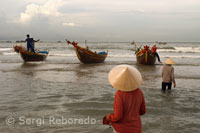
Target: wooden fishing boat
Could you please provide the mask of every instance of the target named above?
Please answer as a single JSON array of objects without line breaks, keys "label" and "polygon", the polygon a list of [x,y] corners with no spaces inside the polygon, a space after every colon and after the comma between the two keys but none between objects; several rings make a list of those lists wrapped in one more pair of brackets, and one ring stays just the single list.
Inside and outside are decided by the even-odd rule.
[{"label": "wooden fishing boat", "polygon": [[136,57],[137,61],[139,64],[150,65],[154,65],[156,61],[156,57],[154,53],[149,49],[149,46],[145,45],[143,49],[138,49],[136,52]]},{"label": "wooden fishing boat", "polygon": [[46,59],[48,55],[48,51],[39,51],[35,53],[27,51],[26,48],[21,45],[14,45],[14,47],[13,47],[15,52],[20,53],[21,58],[26,62],[33,61],[44,61]]},{"label": "wooden fishing boat", "polygon": [[81,61],[79,62],[86,63],[100,63],[104,62],[104,61],[106,58],[108,54],[108,52],[94,52],[90,50],[89,49],[88,47],[84,48],[80,46],[77,45],[79,44],[73,41],[72,43],[70,41],[66,40],[68,44],[71,44],[73,45],[76,52],[76,54],[78,58]]}]

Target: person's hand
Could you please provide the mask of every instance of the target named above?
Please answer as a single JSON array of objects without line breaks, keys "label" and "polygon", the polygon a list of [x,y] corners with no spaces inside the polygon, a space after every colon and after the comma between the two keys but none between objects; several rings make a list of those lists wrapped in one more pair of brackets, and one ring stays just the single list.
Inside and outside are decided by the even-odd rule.
[{"label": "person's hand", "polygon": [[176,87],[176,83],[174,81],[173,85],[174,89]]},{"label": "person's hand", "polygon": [[108,121],[107,118],[108,115],[107,115],[103,117],[103,124],[105,125],[109,125],[110,123],[109,119]]},{"label": "person's hand", "polygon": [[106,116],[106,120],[109,121],[110,121],[109,115],[111,115],[109,114],[107,115]]}]

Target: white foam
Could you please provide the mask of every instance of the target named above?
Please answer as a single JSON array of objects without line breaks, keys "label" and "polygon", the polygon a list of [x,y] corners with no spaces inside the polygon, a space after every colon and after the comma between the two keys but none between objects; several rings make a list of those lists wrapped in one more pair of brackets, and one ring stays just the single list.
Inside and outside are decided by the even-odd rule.
[{"label": "white foam", "polygon": [[129,55],[112,55],[108,54],[108,57],[116,57],[123,58],[128,57],[126,58],[131,58],[135,57],[135,54]]},{"label": "white foam", "polygon": [[1,54],[6,55],[15,55],[18,54],[14,52],[10,53],[12,52],[9,53],[5,52]]},{"label": "white foam", "polygon": [[72,57],[77,55],[74,54],[49,54],[49,56],[57,56],[68,57]]},{"label": "white foam", "polygon": [[161,52],[177,52],[173,49],[159,49],[156,51]]},{"label": "white foam", "polygon": [[190,47],[174,47],[174,49],[159,49],[156,51],[161,52],[170,52],[181,53],[179,52],[184,53],[200,53],[200,47],[194,47],[196,48]]},{"label": "white foam", "polygon": [[14,50],[12,48],[0,48],[0,51],[7,51]]},{"label": "white foam", "polygon": [[161,56],[159,57],[166,58],[170,57],[173,58],[191,58],[200,59],[200,56],[196,56],[188,55],[182,55],[180,56],[176,55],[178,56],[171,55],[173,56],[169,55],[171,56]]},{"label": "white foam", "polygon": [[[160,57],[165,58],[171,57],[174,58],[199,58],[200,60],[200,56],[196,56],[195,54],[195,56],[191,55],[172,55],[168,56],[162,55],[164,56],[160,55]],[[137,56],[135,54],[129,55],[112,55],[108,54],[108,57],[111,57],[116,58],[114,57],[119,58],[134,58]]]},{"label": "white foam", "polygon": [[195,52],[199,53],[200,51],[200,47],[194,47],[196,48],[190,47],[174,47],[176,51],[187,52]]},{"label": "white foam", "polygon": [[[166,58],[170,57],[173,58],[199,58],[200,60],[200,56],[184,55],[172,55],[168,56],[161,56],[159,57]],[[115,58],[134,58],[137,56],[133,54],[134,55],[108,55],[108,57]]]}]

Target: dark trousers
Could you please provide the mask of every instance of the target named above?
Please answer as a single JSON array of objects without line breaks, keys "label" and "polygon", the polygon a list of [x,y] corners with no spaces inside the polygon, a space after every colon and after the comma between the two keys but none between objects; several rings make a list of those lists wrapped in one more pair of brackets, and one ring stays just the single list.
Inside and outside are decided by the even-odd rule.
[{"label": "dark trousers", "polygon": [[157,52],[154,52],[154,53],[160,63],[160,58]]},{"label": "dark trousers", "polygon": [[30,48],[32,53],[33,51],[35,54],[35,51],[33,45],[27,45],[27,49],[29,52]]},{"label": "dark trousers", "polygon": [[171,90],[172,84],[173,83],[168,83],[162,82],[162,91],[166,91],[166,87],[168,87],[168,90]]}]

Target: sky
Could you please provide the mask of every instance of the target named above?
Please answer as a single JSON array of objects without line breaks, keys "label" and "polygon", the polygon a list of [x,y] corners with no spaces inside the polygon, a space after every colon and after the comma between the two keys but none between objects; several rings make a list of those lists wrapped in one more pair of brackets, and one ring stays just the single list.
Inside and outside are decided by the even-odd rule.
[{"label": "sky", "polygon": [[72,40],[105,41],[133,41],[131,40],[140,41],[182,41],[200,41],[200,0],[0,0],[0,7],[0,40],[24,40],[27,34],[36,39],[39,39],[47,41],[64,41],[66,38]]}]

